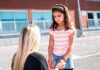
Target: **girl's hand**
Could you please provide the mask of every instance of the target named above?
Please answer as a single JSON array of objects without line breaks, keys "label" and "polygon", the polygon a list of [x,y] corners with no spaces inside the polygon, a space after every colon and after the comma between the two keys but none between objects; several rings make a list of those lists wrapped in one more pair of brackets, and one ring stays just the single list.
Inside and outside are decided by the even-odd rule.
[{"label": "girl's hand", "polygon": [[57,63],[58,69],[64,69],[66,64],[67,63],[63,60],[60,60],[58,64]]}]

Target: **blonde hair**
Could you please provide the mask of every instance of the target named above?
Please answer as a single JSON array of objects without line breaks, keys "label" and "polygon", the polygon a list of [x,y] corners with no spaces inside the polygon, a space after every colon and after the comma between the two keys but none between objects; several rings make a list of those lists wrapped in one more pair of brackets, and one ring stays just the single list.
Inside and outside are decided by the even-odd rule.
[{"label": "blonde hair", "polygon": [[40,41],[40,35],[39,28],[36,26],[28,25],[27,27],[23,28],[23,29],[20,35],[19,40],[19,46],[16,53],[15,57],[13,61],[14,63],[12,69],[15,70],[23,70],[24,69],[24,65],[27,58],[29,54],[35,52],[37,50],[38,50],[39,45]]}]

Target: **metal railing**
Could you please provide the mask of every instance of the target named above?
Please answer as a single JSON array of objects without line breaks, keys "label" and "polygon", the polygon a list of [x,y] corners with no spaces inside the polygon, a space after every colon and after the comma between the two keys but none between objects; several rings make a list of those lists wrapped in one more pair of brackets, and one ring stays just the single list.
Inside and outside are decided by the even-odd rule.
[{"label": "metal railing", "polygon": [[98,24],[100,27],[100,19],[98,19]]},{"label": "metal railing", "polygon": [[[87,20],[88,22],[88,28],[95,27],[100,27],[100,19],[95,20],[93,19],[89,19]],[[95,21],[96,21],[96,22],[95,23]]]},{"label": "metal railing", "polygon": [[44,20],[34,21],[33,19],[32,23],[37,25],[40,29],[41,33],[45,33],[48,32],[49,29],[51,25],[52,21],[50,20]]},{"label": "metal railing", "polygon": [[5,32],[3,33],[8,32],[8,33],[11,32],[18,32],[24,27],[27,25],[28,25],[28,21],[0,21],[0,28],[1,26],[0,32]]},{"label": "metal railing", "polygon": [[[29,21],[0,21],[0,33],[15,33],[13,32],[17,33],[15,32],[20,32],[22,28],[29,24]],[[36,24],[40,29],[41,33],[45,33],[48,32],[49,29],[52,22],[51,20],[42,20],[34,21],[33,19],[32,24]]]}]

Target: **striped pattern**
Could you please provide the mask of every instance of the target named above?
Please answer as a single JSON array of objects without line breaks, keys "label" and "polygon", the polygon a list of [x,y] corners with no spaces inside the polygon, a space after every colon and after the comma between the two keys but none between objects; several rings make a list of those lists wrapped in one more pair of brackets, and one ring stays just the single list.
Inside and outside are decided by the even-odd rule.
[{"label": "striped pattern", "polygon": [[69,36],[73,31],[73,29],[70,29],[66,31],[64,30],[59,31],[55,30],[54,32],[51,28],[50,32],[51,36],[52,34],[54,38],[54,46],[53,53],[56,55],[61,56],[65,54],[66,53],[69,46]]}]

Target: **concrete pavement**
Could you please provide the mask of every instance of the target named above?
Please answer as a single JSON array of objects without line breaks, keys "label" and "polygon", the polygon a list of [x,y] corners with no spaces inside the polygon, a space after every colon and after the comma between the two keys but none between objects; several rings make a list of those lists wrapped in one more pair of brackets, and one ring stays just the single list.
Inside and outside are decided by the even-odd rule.
[{"label": "concrete pavement", "polygon": [[[91,37],[87,37],[77,38],[75,44],[73,55],[74,62],[75,66],[75,70],[100,70],[100,36],[95,36]],[[11,60],[13,55],[16,51],[17,47],[17,45],[13,45],[9,46],[5,45],[7,46],[0,46],[0,70],[11,70],[10,68]],[[41,42],[40,48],[39,51],[41,53],[46,57],[47,57],[48,40],[48,37],[45,37]]]}]

